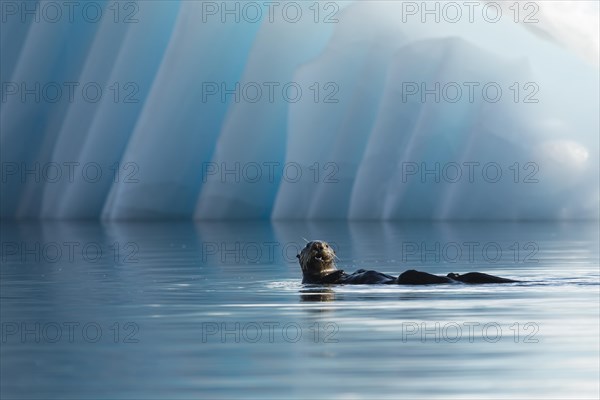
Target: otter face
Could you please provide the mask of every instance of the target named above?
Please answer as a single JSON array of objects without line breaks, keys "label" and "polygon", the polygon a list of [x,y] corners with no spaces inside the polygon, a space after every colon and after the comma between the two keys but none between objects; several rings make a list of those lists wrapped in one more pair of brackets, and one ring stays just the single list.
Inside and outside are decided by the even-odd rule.
[{"label": "otter face", "polygon": [[318,240],[314,241],[308,242],[297,258],[299,258],[299,262],[302,269],[303,275],[316,276],[324,276],[336,270],[334,259],[335,259],[335,252],[327,242]]}]

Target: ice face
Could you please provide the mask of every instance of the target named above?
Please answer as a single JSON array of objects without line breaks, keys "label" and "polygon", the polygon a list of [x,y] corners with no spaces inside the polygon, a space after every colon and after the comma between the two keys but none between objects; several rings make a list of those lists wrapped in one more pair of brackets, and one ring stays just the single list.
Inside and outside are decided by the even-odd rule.
[{"label": "ice face", "polygon": [[[469,22],[466,12],[458,22],[441,4],[438,17],[419,10],[420,2],[339,2],[317,13],[306,4],[299,19],[263,8],[259,19],[240,5],[240,15],[229,15],[212,2],[139,2],[134,23],[115,23],[110,9],[97,24],[82,19],[38,22],[7,14],[2,25],[0,153],[2,160],[1,217],[141,219],[182,217],[186,218],[519,219],[598,218],[599,195],[598,152],[598,23],[593,1],[567,7],[561,2],[536,2],[539,10],[502,8],[502,18],[492,23],[494,8],[484,18],[479,6]],[[50,82],[61,87],[62,97],[53,102]],[[76,83],[72,100],[67,95],[72,81]],[[91,100],[98,86],[103,96]],[[539,22],[525,21],[528,15]]]}]

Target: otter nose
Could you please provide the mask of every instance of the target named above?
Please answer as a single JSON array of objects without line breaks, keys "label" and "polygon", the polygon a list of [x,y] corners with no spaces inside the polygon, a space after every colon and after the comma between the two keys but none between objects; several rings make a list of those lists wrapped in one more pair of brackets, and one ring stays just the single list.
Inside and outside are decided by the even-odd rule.
[{"label": "otter nose", "polygon": [[316,243],[315,245],[315,249],[318,254],[322,253],[324,249],[324,245],[321,243]]}]

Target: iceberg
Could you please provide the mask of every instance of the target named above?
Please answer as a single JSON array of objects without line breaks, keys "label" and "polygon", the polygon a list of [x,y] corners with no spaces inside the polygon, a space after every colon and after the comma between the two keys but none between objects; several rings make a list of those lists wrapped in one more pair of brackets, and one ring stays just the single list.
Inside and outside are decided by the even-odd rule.
[{"label": "iceberg", "polygon": [[44,8],[44,2],[28,3],[34,14],[18,9],[26,3],[3,2],[0,42],[0,126],[1,186],[0,217],[7,219],[221,219],[484,220],[599,219],[599,123],[598,2],[590,2],[446,2],[376,1],[312,2],[241,2],[127,1],[131,9],[114,9],[112,2],[98,3],[102,18],[92,21],[77,9],[56,22]]}]

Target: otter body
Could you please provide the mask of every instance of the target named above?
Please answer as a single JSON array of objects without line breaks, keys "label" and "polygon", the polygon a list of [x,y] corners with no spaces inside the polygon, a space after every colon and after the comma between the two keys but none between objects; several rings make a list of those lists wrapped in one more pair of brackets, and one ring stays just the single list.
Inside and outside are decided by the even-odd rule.
[{"label": "otter body", "polygon": [[471,272],[463,275],[451,273],[446,276],[440,276],[414,270],[409,270],[396,277],[372,270],[361,269],[352,274],[347,274],[342,270],[338,270],[335,265],[335,254],[332,248],[325,241],[310,241],[298,256],[303,275],[303,284],[389,284],[414,285],[457,283],[479,284],[496,283],[513,283],[517,281],[477,272]]}]

